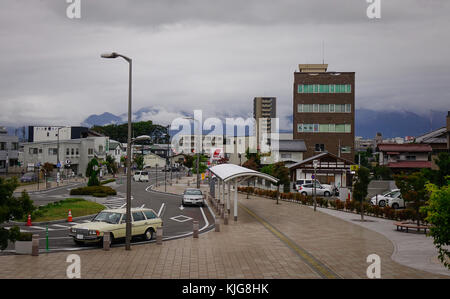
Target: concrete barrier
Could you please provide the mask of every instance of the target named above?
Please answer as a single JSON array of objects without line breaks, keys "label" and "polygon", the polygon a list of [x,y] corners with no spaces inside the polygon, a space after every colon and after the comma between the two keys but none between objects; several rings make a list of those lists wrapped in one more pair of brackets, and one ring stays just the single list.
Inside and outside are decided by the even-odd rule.
[{"label": "concrete barrier", "polygon": [[38,256],[39,254],[39,235],[37,234],[33,234],[32,237],[32,250],[31,255],[34,256]]},{"label": "concrete barrier", "polygon": [[195,221],[197,220],[193,221],[193,238],[198,238],[199,232],[199,221]]},{"label": "concrete barrier", "polygon": [[163,229],[163,227],[159,227],[158,229],[157,227],[156,238],[156,242],[158,245],[162,245]]},{"label": "concrete barrier", "polygon": [[215,232],[220,232],[220,221],[217,217],[215,220]]},{"label": "concrete barrier", "polygon": [[108,251],[109,251],[111,242],[110,233],[111,232],[105,232],[103,238],[103,250]]},{"label": "concrete barrier", "polygon": [[224,225],[228,225],[229,215],[230,214],[226,211],[225,210],[224,217]]}]

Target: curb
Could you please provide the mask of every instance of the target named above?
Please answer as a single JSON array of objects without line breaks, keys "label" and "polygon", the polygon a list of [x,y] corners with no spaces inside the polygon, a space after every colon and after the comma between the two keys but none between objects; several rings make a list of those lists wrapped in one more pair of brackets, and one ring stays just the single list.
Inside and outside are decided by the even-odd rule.
[{"label": "curb", "polygon": [[[32,224],[40,225],[53,224],[63,223],[67,223],[67,220],[65,219],[59,219],[61,220],[56,220],[40,222],[32,222]],[[85,220],[93,217],[97,215],[98,214],[94,214],[90,215],[82,216],[74,218],[73,217],[73,221],[81,220]],[[26,225],[26,222],[19,222],[11,221],[7,223],[9,224],[21,226]]]}]

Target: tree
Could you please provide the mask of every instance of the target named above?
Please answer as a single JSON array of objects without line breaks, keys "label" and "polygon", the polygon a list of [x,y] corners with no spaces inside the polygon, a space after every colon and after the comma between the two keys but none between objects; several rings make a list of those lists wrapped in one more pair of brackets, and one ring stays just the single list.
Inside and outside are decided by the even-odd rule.
[{"label": "tree", "polygon": [[42,172],[47,176],[49,176],[52,172],[54,168],[54,165],[50,163],[46,162],[48,163],[45,163],[42,167]]},{"label": "tree", "polygon": [[276,163],[264,166],[261,170],[261,172],[268,174],[278,179],[279,181],[275,184],[277,187],[277,205],[279,202],[278,203],[279,194],[279,189],[280,185],[284,185],[285,190],[283,191],[286,191],[286,186],[288,190],[289,188],[290,178],[289,173],[289,169],[285,166],[284,162],[278,162]]},{"label": "tree", "polygon": [[144,166],[144,156],[142,155],[136,155],[134,159],[134,161],[136,164],[137,169],[142,170]]},{"label": "tree", "polygon": [[[258,170],[258,166],[255,161],[253,156],[250,159],[245,162],[244,162],[242,166],[256,171]],[[250,181],[251,180],[247,179],[247,199],[249,198],[250,188]]]},{"label": "tree", "polygon": [[374,175],[375,179],[390,180],[392,180],[392,171],[389,167],[383,166],[377,166],[375,167],[374,168]]},{"label": "tree", "polygon": [[409,175],[402,174],[400,175],[395,175],[394,177],[396,185],[399,188],[403,198],[408,205],[407,206],[409,209],[411,207],[416,213],[417,225],[420,225],[420,207],[424,205],[429,198],[429,192],[426,188],[427,180],[424,175],[420,172],[416,172]]},{"label": "tree", "polygon": [[427,206],[422,207],[421,211],[427,214],[425,220],[431,224],[429,235],[433,237],[435,245],[439,253],[438,258],[446,267],[450,269],[450,251],[446,248],[449,248],[450,242],[450,185],[448,185],[449,176],[446,176],[447,185],[440,188],[432,184],[427,184],[427,190],[431,192],[430,198],[427,202]]},{"label": "tree", "polygon": [[106,160],[106,164],[108,172],[115,175],[116,174],[118,170],[117,166],[115,162],[115,160],[111,155],[107,155]]},{"label": "tree", "polygon": [[[13,196],[14,191],[19,185],[17,180],[15,177],[11,179],[4,179],[0,177],[0,223],[6,222],[15,219],[20,219],[33,212],[35,208],[27,193],[24,191],[18,199]],[[8,240],[14,243],[20,233],[19,227],[16,227],[9,230],[9,231],[3,228],[0,228],[0,250],[6,249],[8,242]]]},{"label": "tree", "polygon": [[257,170],[261,168],[261,158],[259,153],[250,153],[250,149],[248,148],[247,147],[246,154],[246,159],[248,160],[253,159],[256,164],[259,167],[255,170]]},{"label": "tree", "polygon": [[364,221],[364,202],[368,194],[368,186],[370,182],[370,173],[369,169],[364,167],[361,167],[357,170],[356,175],[355,182],[353,186],[353,196],[354,200],[359,201],[361,206],[361,221]]},{"label": "tree", "polygon": [[191,155],[185,155],[183,163],[184,166],[188,168],[192,168],[193,166],[194,157]]},{"label": "tree", "polygon": [[437,172],[436,181],[437,186],[441,187],[447,184],[447,182],[446,177],[450,175],[450,153],[446,152],[441,152],[440,154],[439,152],[437,159],[435,159],[435,162],[439,169]]},{"label": "tree", "polygon": [[99,164],[96,158],[92,158],[94,159],[91,159],[87,166],[86,171],[86,177],[89,177],[88,184],[88,186],[98,186],[100,185],[100,181],[98,179],[99,168]]},{"label": "tree", "polygon": [[[207,168],[206,163],[208,160],[209,159],[205,156],[204,155],[200,155],[199,166],[199,173],[203,173],[205,172]],[[192,171],[193,173],[197,173],[197,155],[195,155],[192,162]]]}]

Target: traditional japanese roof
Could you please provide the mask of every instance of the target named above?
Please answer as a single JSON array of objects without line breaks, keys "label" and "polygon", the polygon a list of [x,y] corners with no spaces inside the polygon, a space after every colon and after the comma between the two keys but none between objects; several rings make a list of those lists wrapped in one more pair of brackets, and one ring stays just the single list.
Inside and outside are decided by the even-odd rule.
[{"label": "traditional japanese roof", "polygon": [[378,147],[379,151],[386,152],[431,152],[432,150],[431,146],[427,144],[406,143],[408,144],[378,144],[377,149]]}]

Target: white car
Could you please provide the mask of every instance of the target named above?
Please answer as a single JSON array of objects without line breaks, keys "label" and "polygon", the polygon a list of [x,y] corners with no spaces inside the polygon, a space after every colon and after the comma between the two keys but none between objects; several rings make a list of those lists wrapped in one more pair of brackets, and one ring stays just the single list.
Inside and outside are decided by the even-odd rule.
[{"label": "white car", "polygon": [[378,206],[383,207],[387,205],[395,209],[399,208],[403,208],[405,207],[405,203],[401,195],[400,189],[392,189],[394,190],[387,191],[380,195],[378,195],[378,199],[377,200],[377,196],[373,196],[370,201],[372,205],[377,205],[378,203]]},{"label": "white car", "polygon": [[[333,193],[331,187],[325,186],[320,184],[316,182],[316,195],[319,196],[331,196]],[[300,186],[299,187],[298,192],[305,196],[310,195],[314,195],[314,184],[312,183],[310,184],[304,184]]]},{"label": "white car", "polygon": [[193,205],[198,205],[203,207],[205,204],[205,196],[200,189],[192,188],[188,188],[184,190],[182,200],[182,206],[184,206],[188,204]]},{"label": "white car", "polygon": [[133,181],[138,182],[149,182],[149,173],[146,171],[136,171],[133,177]]},{"label": "white car", "polygon": [[[305,184],[312,184],[313,182],[313,180],[311,179],[301,179],[296,181],[295,186],[297,190],[298,191],[300,187],[301,186]],[[331,190],[334,188],[331,185],[327,184],[321,184],[316,178],[316,183],[322,186]]]}]

